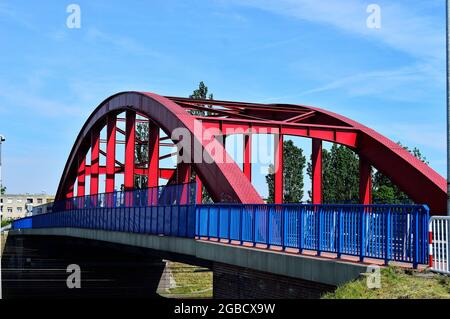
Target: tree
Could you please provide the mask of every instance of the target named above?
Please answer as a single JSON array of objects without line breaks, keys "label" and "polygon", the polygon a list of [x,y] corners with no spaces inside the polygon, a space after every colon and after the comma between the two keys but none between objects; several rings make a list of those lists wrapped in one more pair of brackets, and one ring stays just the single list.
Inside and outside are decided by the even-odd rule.
[{"label": "tree", "polygon": [[[213,95],[211,92],[208,96],[208,88],[204,83],[203,81],[200,81],[198,89],[195,89],[191,95],[189,97],[192,99],[213,100]],[[202,194],[202,202],[205,203],[211,203],[213,202],[205,187],[203,187]],[[192,110],[189,112],[193,115],[200,116],[205,116],[209,115],[208,111],[200,110]],[[196,176],[195,172],[192,172],[191,177],[191,181],[194,181]],[[211,105],[207,105],[205,106],[211,108]]]},{"label": "tree", "polygon": [[[136,166],[144,167],[149,165],[148,161],[149,161],[148,153],[149,147],[148,143],[149,133],[149,122],[143,122],[139,121],[136,125],[136,140],[138,141],[137,145],[135,149],[135,162]],[[142,189],[148,187],[148,176],[144,175],[135,175],[134,182],[136,189]]]},{"label": "tree", "polygon": [[[208,96],[208,88],[204,83],[203,81],[200,81],[198,89],[195,89],[191,95],[188,97],[192,99],[213,100],[213,95],[211,92]],[[208,111],[200,110],[192,110],[189,112],[193,115],[202,116],[206,116],[208,115]],[[210,104],[205,106],[211,108]]]},{"label": "tree", "polygon": [[[323,203],[347,203],[358,202],[359,192],[359,160],[357,155],[350,149],[342,145],[334,144],[329,151],[325,149],[322,152],[322,177]],[[307,169],[307,173],[312,181],[312,165],[309,161]],[[312,195],[310,190],[309,195],[312,200]]]},{"label": "tree", "polygon": [[[394,184],[391,180],[380,172],[376,171],[373,177],[373,201],[379,203],[389,203],[393,204],[398,203],[414,203],[405,193],[400,190],[398,186]],[[418,148],[414,147],[412,150],[398,142],[398,144],[413,155],[424,163],[428,164],[426,157],[422,154]]]},{"label": "tree", "polygon": [[2,195],[6,193],[6,188],[7,187],[3,186],[1,187],[0,188],[0,195]]},{"label": "tree", "polygon": [[[292,140],[283,141],[283,202],[288,203],[296,203],[301,202],[304,194],[304,188],[303,171],[306,165],[306,158],[303,154],[303,150],[294,145]],[[274,165],[269,165],[269,174],[266,175],[266,181],[268,185],[269,195],[267,201],[269,203],[274,203]]]}]

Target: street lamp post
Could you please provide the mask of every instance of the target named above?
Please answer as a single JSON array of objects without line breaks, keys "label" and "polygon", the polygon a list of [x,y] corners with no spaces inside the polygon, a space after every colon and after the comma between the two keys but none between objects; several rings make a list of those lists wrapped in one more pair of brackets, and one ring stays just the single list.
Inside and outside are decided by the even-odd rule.
[{"label": "street lamp post", "polygon": [[[2,195],[3,184],[2,183],[2,143],[6,140],[4,136],[2,135],[0,135],[0,195]],[[3,203],[1,203],[0,208],[0,224],[1,226],[2,216],[2,209]]]},{"label": "street lamp post", "polygon": [[450,38],[450,25],[449,21],[450,13],[450,1],[446,0],[446,71],[447,83],[446,87],[447,103],[447,108],[446,106],[447,112],[447,198],[447,215],[450,216],[450,96],[449,92],[450,86],[450,59],[449,55],[450,43],[449,44]]},{"label": "street lamp post", "polygon": [[[2,135],[0,135],[0,196],[2,193],[2,149],[2,143],[6,140],[4,136]],[[3,203],[0,203],[0,245],[2,244],[1,241],[2,241],[1,234],[1,225],[2,217]],[[0,263],[0,299],[2,299],[2,290],[1,265],[1,261]],[[0,256],[0,262],[1,260],[1,254]]]}]

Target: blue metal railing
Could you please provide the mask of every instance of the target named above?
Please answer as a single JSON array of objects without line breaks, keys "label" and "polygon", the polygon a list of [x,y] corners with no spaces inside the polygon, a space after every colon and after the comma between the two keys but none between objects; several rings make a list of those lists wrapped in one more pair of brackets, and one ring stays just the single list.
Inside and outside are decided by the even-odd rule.
[{"label": "blue metal railing", "polygon": [[242,243],[263,244],[267,246],[279,246],[283,249],[288,248],[296,248],[301,252],[307,250],[336,253],[339,257],[344,254],[358,256],[361,261],[365,258],[383,259],[387,261],[396,261],[412,263],[416,266],[427,263],[428,258],[427,225],[429,217],[429,211],[426,206],[416,205],[298,205],[294,204],[272,205],[253,205],[215,204],[197,206],[196,214],[197,224],[196,233],[198,237],[221,239]]},{"label": "blue metal railing", "polygon": [[338,257],[345,255],[357,256],[361,259],[370,258],[413,263],[414,266],[428,263],[428,240],[427,227],[429,216],[428,207],[420,205],[326,205],[292,204],[275,205],[269,204],[225,204],[195,205],[195,183],[166,186],[155,191],[151,189],[119,192],[74,198],[55,203],[46,213],[20,219],[13,222],[12,229],[29,228],[70,227],[174,236],[191,238],[198,237],[209,239],[224,239],[242,244],[246,242],[255,245],[278,246],[282,248],[294,248],[300,251],[307,250],[336,253]]},{"label": "blue metal railing", "polygon": [[37,228],[47,228],[62,227],[79,228],[114,231],[160,235],[193,238],[195,237],[195,205],[167,205],[163,206],[133,207],[102,207],[77,209],[61,211],[27,217],[13,221],[12,229]]},{"label": "blue metal railing", "polygon": [[101,193],[93,195],[80,196],[53,202],[47,206],[47,212],[91,208],[96,208],[135,207],[161,206],[168,205],[188,205],[195,204],[195,194],[196,190],[195,183],[187,183],[183,184],[178,184],[126,191],[117,191],[109,193]]}]

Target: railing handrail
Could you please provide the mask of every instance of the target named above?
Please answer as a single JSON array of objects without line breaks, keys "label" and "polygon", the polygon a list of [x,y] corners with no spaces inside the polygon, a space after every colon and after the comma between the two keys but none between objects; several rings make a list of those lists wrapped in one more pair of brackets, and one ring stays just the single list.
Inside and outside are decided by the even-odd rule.
[{"label": "railing handrail", "polygon": [[411,262],[414,266],[428,263],[428,232],[429,210],[426,205],[411,205],[315,204],[244,204],[228,203],[202,204],[188,203],[175,205],[162,202],[158,205],[140,206],[104,206],[88,207],[75,205],[66,209],[53,211],[16,220],[12,228],[67,227],[77,227],[93,229],[118,230],[114,228],[119,224],[119,231],[135,232],[135,228],[129,228],[130,220],[135,227],[151,234],[160,234],[150,226],[150,233],[147,223],[148,219],[141,220],[141,214],[150,215],[156,226],[164,224],[163,235],[175,236],[172,232],[166,233],[166,227],[177,229],[176,235],[180,233],[178,214],[185,208],[194,214],[190,217],[189,229],[181,229],[181,233],[186,233],[208,239],[235,241],[242,245],[246,243],[263,244],[285,248],[296,248],[300,252],[304,250],[315,250],[319,255],[323,252],[337,253],[338,258],[342,255],[357,256],[362,261],[366,258],[374,258],[389,261]]}]

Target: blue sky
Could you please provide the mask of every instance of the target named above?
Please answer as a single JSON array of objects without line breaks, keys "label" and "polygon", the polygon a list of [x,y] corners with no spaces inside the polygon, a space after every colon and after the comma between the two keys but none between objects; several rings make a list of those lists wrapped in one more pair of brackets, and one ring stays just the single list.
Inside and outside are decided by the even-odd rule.
[{"label": "blue sky", "polygon": [[[0,133],[8,137],[4,147],[4,181],[9,193],[38,192],[54,193],[71,146],[88,115],[104,98],[119,91],[140,90],[169,95],[188,96],[201,80],[205,81],[217,99],[308,104],[328,109],[345,115],[377,130],[388,137],[411,147],[417,146],[427,157],[431,166],[442,175],[446,175],[445,116],[445,1],[313,0],[239,0],[183,1],[179,0],[127,1],[48,1],[0,0]],[[72,3],[79,4],[81,9],[81,29],[68,29],[66,7]],[[367,5],[377,3],[381,9],[381,29],[367,29]],[[308,141],[295,140],[308,154],[310,147]],[[258,184],[258,189],[264,194],[265,190]],[[261,173],[256,182],[264,180]]]}]

